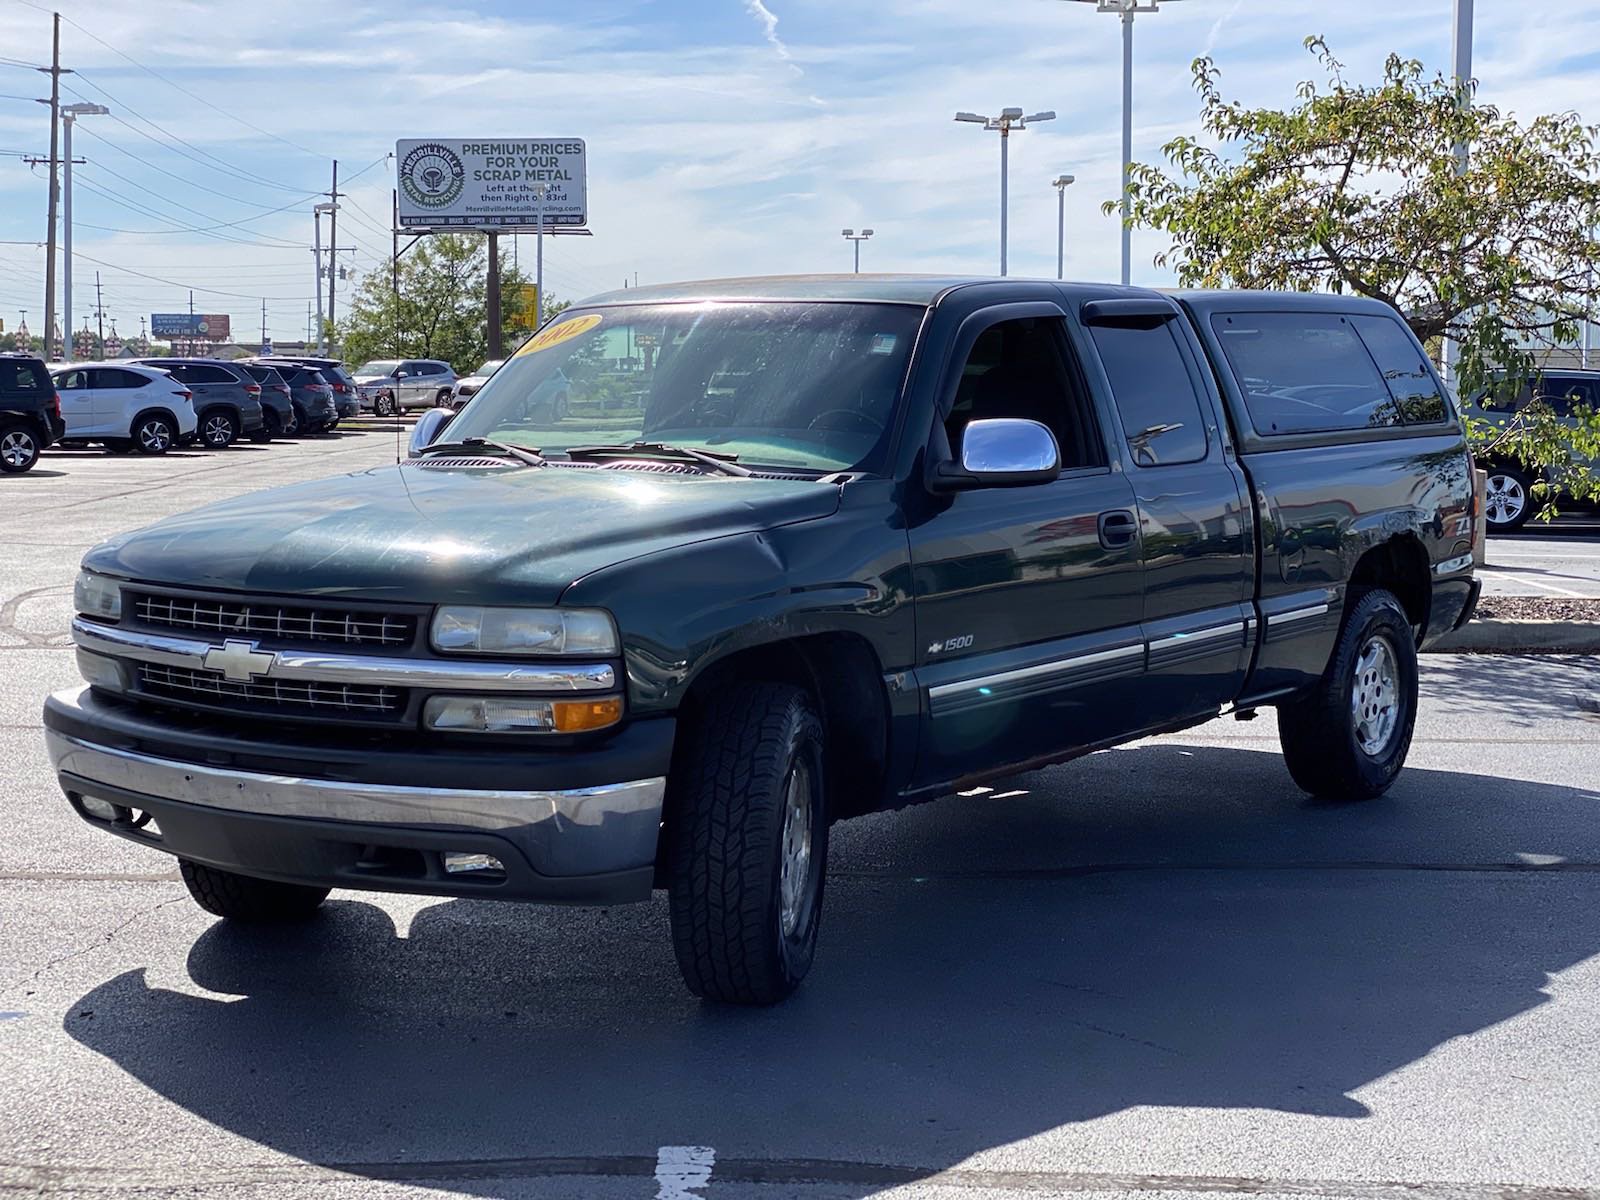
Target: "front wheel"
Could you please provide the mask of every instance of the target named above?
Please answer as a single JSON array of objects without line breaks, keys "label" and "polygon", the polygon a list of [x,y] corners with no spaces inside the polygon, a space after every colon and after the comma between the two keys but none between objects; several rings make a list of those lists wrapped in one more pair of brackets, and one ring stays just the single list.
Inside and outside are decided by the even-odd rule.
[{"label": "front wheel", "polygon": [[1386,791],[1398,775],[1409,752],[1417,710],[1418,672],[1415,636],[1408,617],[1397,598],[1385,589],[1372,589],[1349,594],[1345,619],[1331,660],[1320,682],[1306,695],[1279,707],[1279,732],[1286,763],[1296,785],[1322,799],[1371,799]]},{"label": "front wheel", "polygon": [[166,454],[171,447],[176,436],[176,431],[171,421],[161,416],[153,415],[142,418],[138,423],[134,431],[133,446],[142,454],[149,456],[158,456]]},{"label": "front wheel", "polygon": [[823,729],[809,696],[799,688],[778,684],[745,684],[709,702],[674,774],[666,849],[670,918],[675,951],[686,986],[698,996],[733,1003],[763,1005],[783,1000],[799,985],[812,963],[819,926],[828,838]]},{"label": "front wheel", "polygon": [[218,916],[237,921],[258,923],[303,921],[311,917],[329,893],[329,889],[258,879],[179,859],[180,873],[191,896],[204,910]]},{"label": "front wheel", "polygon": [[1504,465],[1488,469],[1485,496],[1485,516],[1488,533],[1510,532],[1522,527],[1533,513],[1532,481],[1526,473],[1515,467]]},{"label": "front wheel", "polygon": [[224,449],[231,445],[238,435],[239,427],[237,420],[228,412],[219,410],[207,414],[201,419],[200,432],[201,440],[209,449]]},{"label": "front wheel", "polygon": [[385,417],[395,414],[397,406],[394,398],[386,394],[380,394],[374,400],[374,414],[379,417]]},{"label": "front wheel", "polygon": [[29,470],[36,464],[42,451],[40,439],[27,425],[17,423],[0,426],[0,472],[20,474]]}]

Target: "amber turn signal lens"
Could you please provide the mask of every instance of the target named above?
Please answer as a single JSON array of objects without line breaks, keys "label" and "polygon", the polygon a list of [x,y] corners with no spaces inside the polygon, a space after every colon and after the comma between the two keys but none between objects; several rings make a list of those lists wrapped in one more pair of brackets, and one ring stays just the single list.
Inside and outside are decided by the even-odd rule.
[{"label": "amber turn signal lens", "polygon": [[601,699],[585,700],[561,700],[553,702],[554,729],[558,732],[581,732],[604,728],[619,722],[622,716],[622,698],[613,696]]}]

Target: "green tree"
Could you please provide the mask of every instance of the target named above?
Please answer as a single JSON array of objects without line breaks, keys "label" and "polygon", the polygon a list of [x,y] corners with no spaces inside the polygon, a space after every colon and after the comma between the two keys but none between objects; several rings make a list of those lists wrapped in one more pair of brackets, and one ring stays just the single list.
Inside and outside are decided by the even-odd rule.
[{"label": "green tree", "polygon": [[[1373,297],[1395,306],[1431,351],[1447,336],[1458,342],[1457,381],[1462,395],[1475,394],[1497,368],[1517,381],[1534,375],[1542,349],[1572,344],[1587,306],[1600,212],[1600,130],[1568,112],[1522,122],[1457,90],[1454,80],[1425,75],[1420,62],[1389,55],[1378,85],[1352,84],[1322,38],[1305,40],[1327,76],[1326,83],[1303,82],[1290,109],[1251,109],[1223,97],[1214,60],[1202,56],[1192,66],[1205,131],[1221,148],[1180,136],[1162,148],[1171,170],[1136,163],[1129,179],[1133,225],[1166,231],[1173,243],[1155,262],[1174,269],[1183,285],[1329,291]],[[1547,406],[1534,403],[1501,428],[1477,422],[1472,432],[1480,453],[1556,469],[1575,495],[1600,497],[1600,479],[1582,463],[1600,453],[1600,418],[1591,414],[1576,432],[1559,425]],[[1469,166],[1461,172],[1455,147],[1470,146]]]},{"label": "green tree", "polygon": [[[380,358],[409,357],[445,359],[461,373],[473,370],[488,357],[487,318],[487,239],[471,234],[442,234],[422,237],[399,257],[398,306],[388,260],[364,277],[337,332],[346,358],[354,364]],[[502,329],[507,350],[532,328],[531,315],[522,313],[518,302],[522,285],[530,281],[512,266],[506,251],[501,252]]]}]

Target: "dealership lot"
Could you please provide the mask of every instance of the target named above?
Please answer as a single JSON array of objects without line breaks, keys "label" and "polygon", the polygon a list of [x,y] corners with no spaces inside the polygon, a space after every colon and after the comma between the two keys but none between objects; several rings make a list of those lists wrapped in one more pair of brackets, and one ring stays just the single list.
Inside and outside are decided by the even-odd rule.
[{"label": "dealership lot", "polygon": [[664,902],[594,912],[337,892],[320,920],[297,932],[224,929],[192,905],[165,857],[89,830],[67,811],[42,753],[39,701],[76,678],[66,632],[78,555],[115,531],[256,488],[394,462],[395,432],[371,428],[303,442],[143,459],[56,451],[0,491],[1,740],[14,806],[0,860],[0,1189],[242,1196],[869,1196],[932,1179],[920,1195],[1245,1192],[1262,1195],[1498,1198],[1512,1188],[1564,1188],[1563,1200],[1600,1195],[1600,721],[1579,706],[1600,675],[1596,660],[1429,657],[1412,763],[1389,796],[1367,805],[1316,805],[1296,790],[1278,759],[1272,718],[1216,724],[1022,777],[984,791],[837,829],[819,968],[791,1003],[760,1013],[699,1005],[681,989],[666,935]]}]

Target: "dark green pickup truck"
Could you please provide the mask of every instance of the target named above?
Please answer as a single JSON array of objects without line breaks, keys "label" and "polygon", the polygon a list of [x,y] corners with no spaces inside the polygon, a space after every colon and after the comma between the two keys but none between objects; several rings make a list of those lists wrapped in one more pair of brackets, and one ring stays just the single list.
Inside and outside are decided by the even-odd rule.
[{"label": "dark green pickup truck", "polygon": [[625,291],[571,309],[524,344],[459,414],[428,413],[400,465],[244,497],[119,537],[88,554],[77,590],[74,631],[85,687],[50,697],[44,715],[49,751],[70,804],[89,823],[177,856],[194,899],[224,918],[270,920],[310,916],[331,887],[607,905],[668,890],[676,955],[694,992],[733,1002],[772,1003],[796,987],[814,956],[831,822],[939,796],[1134,738],[1277,705],[1288,771],[1308,792],[1353,798],[1379,795],[1402,769],[1416,713],[1418,648],[1467,621],[1477,598],[1474,478],[1460,423],[1421,347],[1389,308],[1333,296],[1149,290],[1015,280],[849,276],[733,280]]}]

